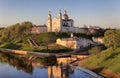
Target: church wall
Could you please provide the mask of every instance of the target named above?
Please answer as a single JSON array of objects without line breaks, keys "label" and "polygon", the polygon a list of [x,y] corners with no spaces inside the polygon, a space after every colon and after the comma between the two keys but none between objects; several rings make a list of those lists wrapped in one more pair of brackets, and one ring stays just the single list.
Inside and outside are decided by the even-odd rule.
[{"label": "church wall", "polygon": [[52,29],[51,27],[52,25],[51,20],[48,20],[48,25],[47,23],[48,27],[47,25],[47,31],[49,32],[53,31],[50,29]]},{"label": "church wall", "polygon": [[69,27],[64,27],[63,25],[62,30],[62,32],[70,32],[69,29]]},{"label": "church wall", "polygon": [[72,20],[70,21],[62,21],[62,25],[66,25],[71,27],[72,25],[73,27],[73,21]]},{"label": "church wall", "polygon": [[75,28],[74,27],[70,27],[70,31],[73,32],[75,32]]},{"label": "church wall", "polygon": [[62,32],[75,32],[75,28],[73,27],[67,27],[63,26],[62,28]]},{"label": "church wall", "polygon": [[[75,32],[75,28],[73,26],[73,21],[71,20],[67,20],[69,21],[62,21],[62,32]],[[65,26],[64,27],[64,25],[65,25]]]},{"label": "church wall", "polygon": [[60,19],[56,18],[54,18],[52,22],[52,30],[53,32],[57,32],[61,31],[61,28]]},{"label": "church wall", "polygon": [[70,25],[70,27],[73,26],[73,21],[67,21],[69,27]]},{"label": "church wall", "polygon": [[62,74],[63,76],[62,71],[62,70],[60,66],[49,66],[48,69],[48,78],[51,78],[51,74],[52,75],[52,78],[53,78],[53,77],[56,78],[62,78]]}]

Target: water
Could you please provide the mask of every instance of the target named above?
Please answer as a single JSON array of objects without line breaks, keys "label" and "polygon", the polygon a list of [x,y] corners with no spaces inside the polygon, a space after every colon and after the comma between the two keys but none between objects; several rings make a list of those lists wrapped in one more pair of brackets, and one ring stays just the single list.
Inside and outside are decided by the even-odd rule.
[{"label": "water", "polygon": [[95,78],[91,76],[90,75],[83,72],[77,69],[76,67],[65,64],[57,64],[57,60],[55,58],[49,57],[37,57],[29,55],[20,55],[10,54],[0,53],[0,78]]}]

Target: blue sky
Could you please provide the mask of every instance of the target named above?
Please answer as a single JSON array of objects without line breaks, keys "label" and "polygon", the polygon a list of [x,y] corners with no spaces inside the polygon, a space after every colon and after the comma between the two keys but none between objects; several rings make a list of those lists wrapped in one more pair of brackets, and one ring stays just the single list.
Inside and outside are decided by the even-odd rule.
[{"label": "blue sky", "polygon": [[0,0],[0,26],[8,26],[16,23],[20,23],[26,21],[30,21],[34,24],[38,25],[42,24],[46,24],[47,22],[47,18],[48,10],[50,9],[52,13],[52,17],[57,17],[58,10],[61,9],[62,12],[64,12],[65,8],[68,12],[68,14],[70,18],[74,19],[74,25],[77,26],[81,27],[86,24],[87,25],[94,25],[104,27],[106,28],[107,27],[117,28],[118,26],[120,29],[120,0]]}]

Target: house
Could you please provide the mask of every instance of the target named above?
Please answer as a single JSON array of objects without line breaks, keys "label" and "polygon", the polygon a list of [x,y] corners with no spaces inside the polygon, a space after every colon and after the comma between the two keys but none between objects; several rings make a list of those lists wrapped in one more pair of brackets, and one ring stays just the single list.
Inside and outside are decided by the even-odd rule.
[{"label": "house", "polygon": [[2,30],[6,27],[1,27],[0,30]]},{"label": "house", "polygon": [[33,26],[31,32],[31,33],[38,34],[45,32],[47,32],[47,26],[45,25],[39,25],[37,26]]},{"label": "house", "polygon": [[75,29],[75,33],[84,33],[89,32],[87,28],[86,28],[74,27]]},{"label": "house", "polygon": [[103,37],[101,36],[99,37],[92,37],[92,40],[97,43],[102,44],[103,44]]},{"label": "house", "polygon": [[60,40],[60,38],[56,40],[56,44],[58,44],[72,49],[79,49],[87,47],[91,45],[92,44],[93,44],[95,43],[90,40],[85,38],[79,37],[80,38],[76,37],[71,37],[69,38],[61,38]]}]

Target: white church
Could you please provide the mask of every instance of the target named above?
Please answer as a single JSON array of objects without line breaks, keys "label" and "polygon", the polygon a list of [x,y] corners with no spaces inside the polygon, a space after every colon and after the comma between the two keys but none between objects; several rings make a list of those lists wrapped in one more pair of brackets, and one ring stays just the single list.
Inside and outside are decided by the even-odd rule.
[{"label": "white church", "polygon": [[73,19],[69,19],[69,17],[66,10],[65,9],[63,16],[60,9],[59,11],[58,13],[58,17],[56,18],[52,18],[51,12],[49,10],[48,17],[47,28],[47,32],[75,32],[74,23]]}]

